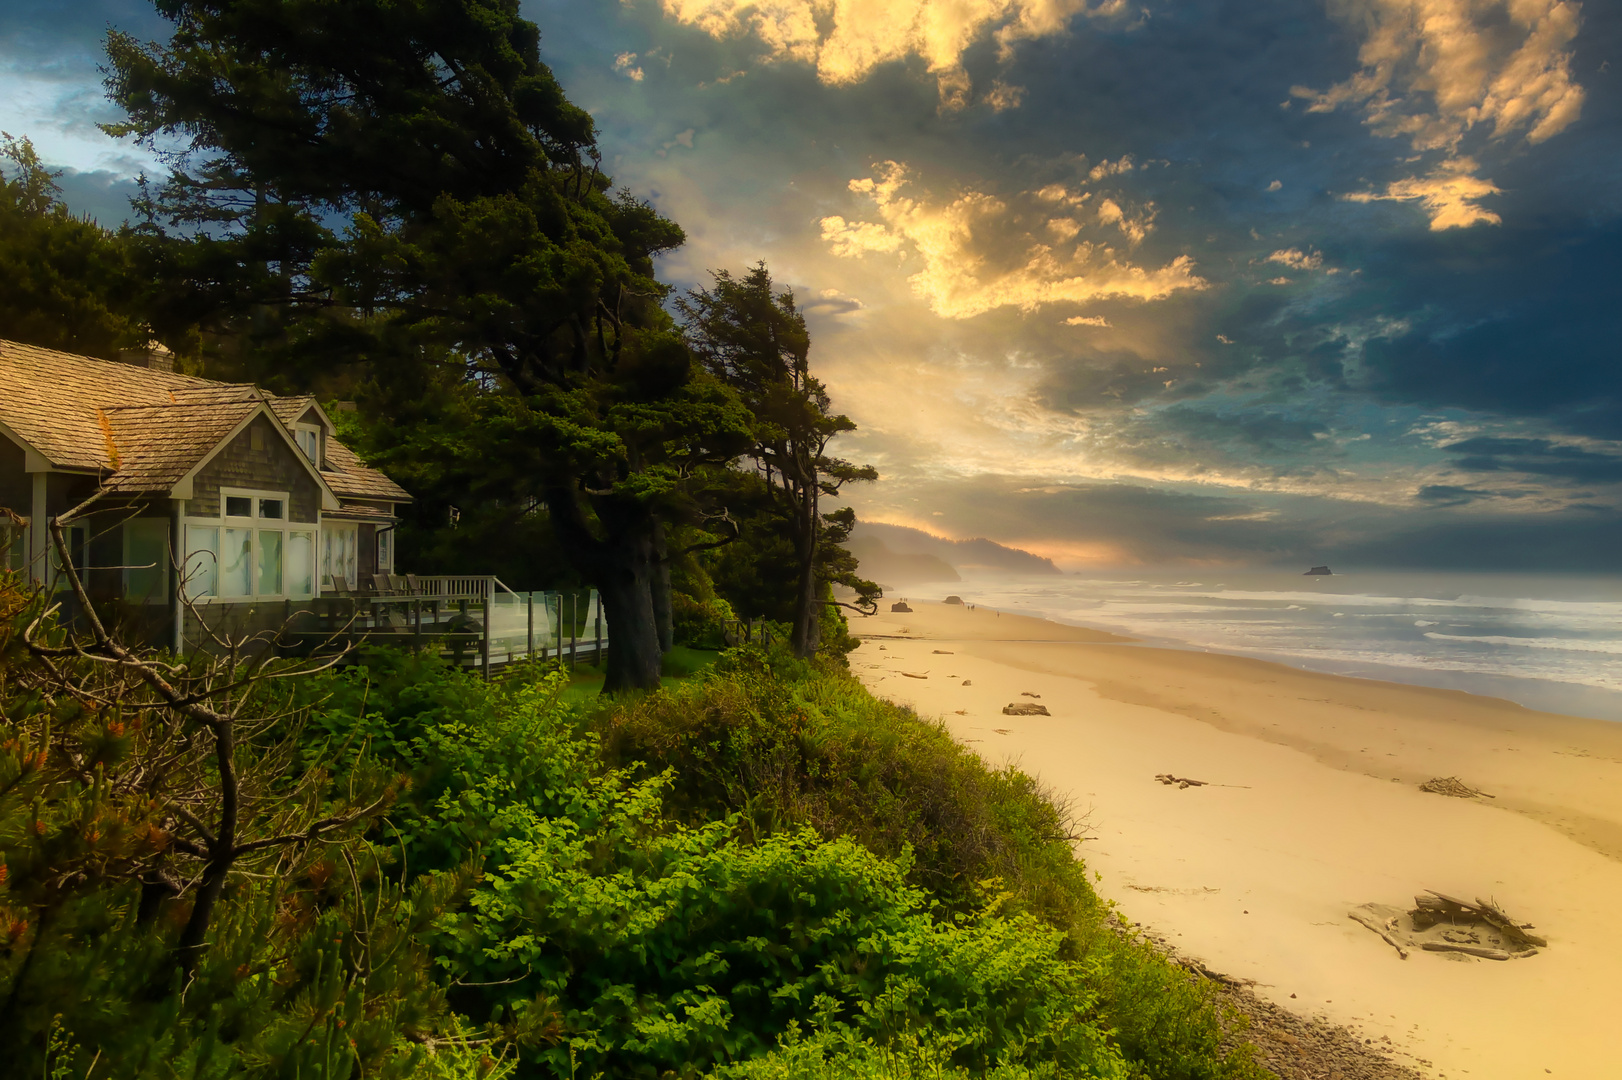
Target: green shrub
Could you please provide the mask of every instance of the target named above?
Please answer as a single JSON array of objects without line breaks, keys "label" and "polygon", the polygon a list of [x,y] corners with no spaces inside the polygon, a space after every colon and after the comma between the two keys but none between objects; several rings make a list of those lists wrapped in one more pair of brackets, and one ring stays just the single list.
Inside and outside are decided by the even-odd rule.
[{"label": "green shrub", "polygon": [[673,637],[677,643],[705,649],[720,649],[726,647],[725,635],[728,625],[737,618],[727,600],[717,598],[701,601],[680,592],[672,594]]}]

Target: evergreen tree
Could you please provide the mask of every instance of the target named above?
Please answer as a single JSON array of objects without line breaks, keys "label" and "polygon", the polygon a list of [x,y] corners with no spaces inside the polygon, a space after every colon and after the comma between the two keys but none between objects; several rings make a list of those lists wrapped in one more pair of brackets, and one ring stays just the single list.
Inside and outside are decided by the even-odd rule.
[{"label": "evergreen tree", "polygon": [[737,279],[725,270],[713,274],[713,288],[693,290],[677,301],[695,350],[707,369],[737,392],[754,417],[748,456],[755,464],[792,552],[791,642],[797,655],[806,657],[816,653],[822,608],[829,602],[828,587],[835,582],[854,588],[868,610],[879,594],[877,586],[856,576],[856,559],[840,547],[855,521],[851,510],[822,514],[818,506],[823,496],[836,496],[846,483],[877,480],[877,470],[828,455],[832,440],[857,426],[845,415],[831,413],[831,401],[823,384],[809,373],[810,335],[791,291],[776,292],[764,262]]},{"label": "evergreen tree", "polygon": [[109,38],[109,91],[128,119],[107,129],[165,150],[172,171],[140,204],[152,228],[183,239],[168,251],[175,278],[196,286],[169,299],[176,308],[236,333],[288,383],[345,364],[373,381],[383,413],[416,413],[438,436],[426,449],[422,433],[393,429],[378,440],[399,459],[419,450],[454,461],[515,501],[539,498],[570,561],[601,593],[612,636],[605,690],[657,686],[661,656],[652,600],[660,522],[683,502],[686,480],[703,463],[729,459],[743,446],[748,416],[726,389],[693,363],[660,304],[667,289],[654,279],[652,258],[684,240],[679,227],[612,186],[600,171],[592,119],[567,99],[539,56],[539,30],[508,0],[155,0],[176,28],[169,43],[145,44],[115,32]]},{"label": "evergreen tree", "polygon": [[143,344],[148,333],[139,315],[142,297],[129,234],[109,231],[92,222],[72,216],[60,197],[55,174],[45,168],[29,140],[0,133],[0,299],[0,336],[31,344],[109,359],[121,348]]}]

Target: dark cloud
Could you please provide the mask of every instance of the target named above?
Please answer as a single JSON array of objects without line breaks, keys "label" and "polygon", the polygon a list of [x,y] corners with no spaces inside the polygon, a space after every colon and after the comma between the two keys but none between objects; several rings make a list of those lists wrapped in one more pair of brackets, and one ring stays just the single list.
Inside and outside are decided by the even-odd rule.
[{"label": "dark cloud", "polygon": [[1582,483],[1609,483],[1622,481],[1622,455],[1596,452],[1578,446],[1560,445],[1545,439],[1493,437],[1475,437],[1446,445],[1445,451],[1457,456],[1454,464],[1459,469],[1480,472],[1515,472]]},{"label": "dark cloud", "polygon": [[1423,503],[1435,505],[1452,506],[1463,505],[1474,501],[1493,497],[1494,492],[1451,485],[1424,485],[1417,491],[1416,498]]}]

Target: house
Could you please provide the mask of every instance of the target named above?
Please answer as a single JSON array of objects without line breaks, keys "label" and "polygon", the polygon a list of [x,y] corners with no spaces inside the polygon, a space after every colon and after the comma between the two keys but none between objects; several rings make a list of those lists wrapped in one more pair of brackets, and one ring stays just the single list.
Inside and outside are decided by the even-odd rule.
[{"label": "house", "polygon": [[0,507],[11,509],[23,525],[0,513],[0,546],[11,569],[25,571],[48,589],[62,589],[46,522],[102,492],[66,539],[93,601],[108,601],[149,640],[180,650],[198,646],[208,629],[236,632],[275,625],[299,601],[368,585],[372,574],[392,572],[396,510],[412,498],[385,475],[365,465],[337,439],[333,422],[313,397],[276,397],[248,384],[229,384],[178,374],[163,346],[128,351],[112,362],[0,340]]}]

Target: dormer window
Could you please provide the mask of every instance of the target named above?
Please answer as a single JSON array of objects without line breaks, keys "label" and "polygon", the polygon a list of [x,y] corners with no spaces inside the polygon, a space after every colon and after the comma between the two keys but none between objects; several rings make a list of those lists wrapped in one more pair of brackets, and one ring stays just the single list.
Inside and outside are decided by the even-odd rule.
[{"label": "dormer window", "polygon": [[294,432],[297,443],[312,463],[320,466],[320,429],[316,427],[300,425],[295,427]]}]

